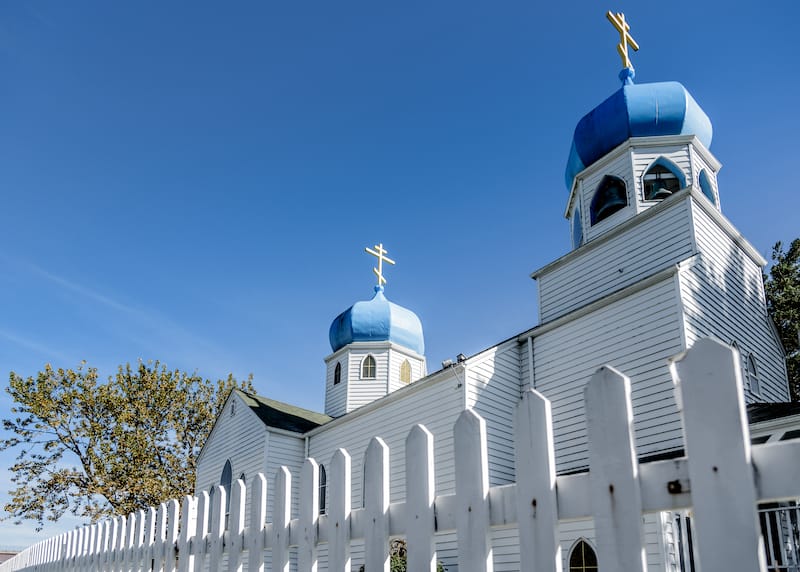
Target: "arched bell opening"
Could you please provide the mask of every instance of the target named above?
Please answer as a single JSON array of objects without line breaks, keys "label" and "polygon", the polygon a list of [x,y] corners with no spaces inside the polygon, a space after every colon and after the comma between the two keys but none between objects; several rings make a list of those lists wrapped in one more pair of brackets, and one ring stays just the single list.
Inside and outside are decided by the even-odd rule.
[{"label": "arched bell opening", "polygon": [[671,161],[663,157],[658,157],[644,173],[642,180],[644,195],[644,200],[662,200],[686,186],[685,178],[680,168]]},{"label": "arched bell opening", "polygon": [[625,183],[622,179],[610,175],[606,175],[599,184],[592,199],[590,211],[591,219],[591,224],[593,225],[607,218],[616,212],[627,206],[628,202],[627,192]]}]

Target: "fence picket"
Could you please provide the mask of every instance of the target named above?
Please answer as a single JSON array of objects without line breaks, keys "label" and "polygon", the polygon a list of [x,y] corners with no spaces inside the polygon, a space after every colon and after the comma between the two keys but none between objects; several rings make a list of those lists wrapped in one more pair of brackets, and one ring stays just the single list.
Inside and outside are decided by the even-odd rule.
[{"label": "fence picket", "polygon": [[154,523],[155,524],[151,552],[153,563],[152,572],[163,572],[164,568],[164,559],[166,536],[167,508],[166,503],[161,503],[155,515]]},{"label": "fence picket", "polygon": [[281,466],[276,473],[273,512],[272,545],[272,571],[289,572],[289,552],[291,509],[291,474],[286,466]]},{"label": "fence picket", "polygon": [[388,513],[389,501],[389,449],[385,442],[379,437],[373,437],[368,444],[364,459],[364,495],[366,519],[365,542],[365,570],[389,572],[389,517]]},{"label": "fence picket", "polygon": [[242,572],[243,533],[245,526],[245,486],[242,480],[238,479],[232,484],[231,491],[230,507],[228,519],[229,543],[228,556],[228,572]]},{"label": "fence picket", "polygon": [[164,572],[176,572],[177,564],[177,546],[179,539],[179,519],[180,509],[178,501],[174,499],[167,502],[166,541],[164,555]]},{"label": "fence picket", "polygon": [[330,512],[328,516],[328,562],[329,570],[333,572],[350,572],[350,523],[351,501],[351,458],[345,449],[340,448],[333,454],[330,464],[330,471],[328,475],[328,486],[331,494],[330,507]]},{"label": "fence picket", "polygon": [[641,517],[642,511],[641,491],[638,478],[638,463],[635,450],[633,430],[633,418],[629,379],[613,368],[605,366],[597,370],[585,388],[585,405],[589,440],[590,486],[597,547],[598,564],[602,569],[611,570],[642,571],[646,570],[644,529]]},{"label": "fence picket", "polygon": [[124,552],[125,569],[129,572],[135,572],[135,548],[137,525],[137,518],[135,513],[131,513],[128,517],[126,542]]},{"label": "fence picket", "polygon": [[195,534],[192,544],[192,552],[194,555],[194,572],[204,572],[204,567],[207,551],[207,543],[209,531],[210,509],[210,497],[208,492],[203,491],[198,495]]},{"label": "fence picket", "polygon": [[264,572],[264,562],[263,553],[265,544],[264,529],[266,518],[267,484],[264,474],[258,473],[255,478],[251,495],[251,503],[250,526],[248,527],[246,544],[248,548],[248,572]]},{"label": "fence picket", "polygon": [[194,568],[194,555],[192,554],[191,545],[196,532],[196,505],[197,501],[196,497],[187,495],[184,498],[182,505],[180,524],[180,534],[178,546],[178,572],[191,572]]},{"label": "fence picket", "polygon": [[410,431],[405,442],[406,462],[406,521],[405,526],[407,542],[407,569],[423,572],[436,572],[435,526],[434,500],[435,496],[434,449],[433,435],[422,425],[416,424]]},{"label": "fence picket", "polygon": [[207,545],[208,560],[209,562],[208,569],[215,572],[221,569],[223,549],[223,539],[225,528],[227,497],[225,488],[221,486],[214,486],[214,492],[213,501],[209,503],[210,530]]},{"label": "fence picket", "polygon": [[124,572],[124,550],[127,527],[127,519],[123,516],[119,516],[117,519],[118,524],[117,528],[113,570],[116,572]]},{"label": "fence picket", "polygon": [[516,473],[517,477],[517,509],[520,544],[520,570],[532,572],[562,572],[561,548],[557,536],[558,513],[557,508],[555,462],[553,440],[552,417],[550,403],[543,395],[531,389],[523,393],[522,398],[516,406],[514,420]]},{"label": "fence picket", "polygon": [[489,533],[490,527],[488,496],[488,460],[485,421],[471,409],[466,409],[459,416],[454,429],[457,508],[456,518],[458,545],[458,564],[460,572],[493,572],[493,557]]},{"label": "fence picket", "polygon": [[325,491],[320,491],[319,478],[319,467],[314,459],[306,458],[301,471],[300,482],[299,523],[300,528],[301,542],[298,552],[298,572],[316,572],[318,565],[317,547],[320,497]]},{"label": "fence picket", "polygon": [[766,570],[765,554],[756,511],[756,496],[751,460],[750,441],[744,402],[738,352],[716,340],[702,339],[672,363],[672,374],[676,384],[677,400],[681,410],[694,509],[697,555],[704,572],[720,572],[730,570]]},{"label": "fence picket", "polygon": [[154,570],[155,544],[155,532],[157,512],[154,507],[149,507],[146,513],[144,529],[142,557],[141,566],[141,570]]}]

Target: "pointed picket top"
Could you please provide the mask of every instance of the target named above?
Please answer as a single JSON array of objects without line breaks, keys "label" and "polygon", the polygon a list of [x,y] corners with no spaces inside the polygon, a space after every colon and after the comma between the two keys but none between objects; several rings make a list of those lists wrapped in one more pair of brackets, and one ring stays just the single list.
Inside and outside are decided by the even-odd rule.
[{"label": "pointed picket top", "polygon": [[266,505],[267,499],[267,482],[266,478],[262,473],[258,473],[254,479],[252,493],[250,508],[250,523],[247,532],[247,539],[246,544],[248,548],[248,572],[264,572],[265,568],[263,554],[265,543],[264,529],[266,520],[267,509]]},{"label": "pointed picket top", "polygon": [[365,569],[389,572],[389,521],[388,517],[389,499],[389,449],[385,442],[379,437],[373,437],[369,443],[364,458],[364,494],[366,519],[365,542]]},{"label": "pointed picket top", "polygon": [[435,524],[434,499],[435,501],[434,439],[430,431],[422,425],[418,424],[413,426],[406,439],[405,445],[406,461],[406,513],[407,569],[423,572],[436,572]]},{"label": "pointed picket top", "polygon": [[694,509],[697,557],[704,572],[720,572],[730,570],[766,570],[765,556],[756,507],[757,502],[740,364],[738,352],[718,340],[707,338],[696,341],[691,349],[673,359],[671,369],[682,418]]},{"label": "pointed picket top", "polygon": [[561,548],[558,538],[558,525],[555,462],[551,406],[549,400],[532,388],[524,392],[515,409],[514,420],[516,474],[517,478],[518,521],[521,569],[545,572],[562,572]]},{"label": "pointed picket top", "polygon": [[298,549],[298,572],[316,572],[318,564],[317,544],[320,503],[320,496],[325,493],[320,491],[319,478],[319,465],[314,459],[306,458],[301,470],[300,481],[300,493],[299,516],[301,544]]},{"label": "pointed picket top", "polygon": [[340,448],[333,454],[328,475],[328,485],[330,493],[330,510],[328,516],[328,567],[333,572],[350,572],[351,565],[350,546],[351,479],[351,457],[346,450]]},{"label": "pointed picket top", "polygon": [[585,404],[589,445],[589,471],[592,506],[598,551],[598,562],[601,567],[611,570],[646,571],[644,527],[642,521],[642,505],[637,456],[635,450],[630,380],[612,367],[604,366],[595,372],[585,387]]},{"label": "pointed picket top", "polygon": [[490,519],[488,497],[489,486],[488,471],[488,459],[485,421],[471,409],[466,409],[459,416],[454,428],[457,508],[456,516],[457,534],[459,547],[458,562],[460,572],[491,572],[493,568],[492,548],[490,538]]}]

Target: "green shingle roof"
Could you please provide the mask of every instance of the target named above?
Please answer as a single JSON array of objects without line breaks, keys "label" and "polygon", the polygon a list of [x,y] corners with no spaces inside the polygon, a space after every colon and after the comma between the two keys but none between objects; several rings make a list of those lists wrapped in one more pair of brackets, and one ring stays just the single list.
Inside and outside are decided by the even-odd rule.
[{"label": "green shingle roof", "polygon": [[235,390],[244,403],[269,427],[302,433],[309,431],[332,420],[330,416],[260,396],[252,395],[240,390]]}]

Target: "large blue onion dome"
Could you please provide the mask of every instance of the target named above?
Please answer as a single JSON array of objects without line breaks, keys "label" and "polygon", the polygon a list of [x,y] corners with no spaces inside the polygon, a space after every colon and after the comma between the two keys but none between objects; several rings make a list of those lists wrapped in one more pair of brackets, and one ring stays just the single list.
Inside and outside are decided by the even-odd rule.
[{"label": "large blue onion dome", "polygon": [[424,340],[421,322],[413,312],[389,301],[385,298],[382,286],[375,286],[375,296],[371,300],[358,302],[335,318],[329,330],[329,341],[334,352],[353,342],[370,341],[390,341],[414,351],[420,355],[424,355]]},{"label": "large blue onion dome", "polygon": [[582,118],[576,127],[565,174],[567,188],[571,189],[576,175],[628,139],[634,137],[673,135],[695,135],[705,147],[710,147],[712,136],[712,125],[709,118],[685,88],[679,82],[666,82],[643,84],[634,84],[629,79],[624,86]]}]

